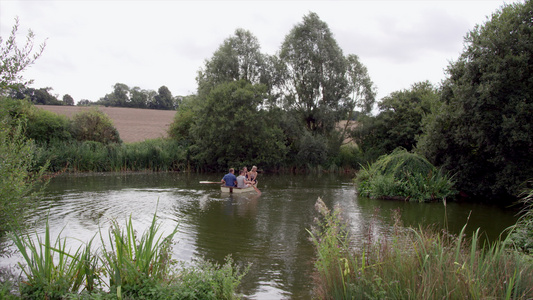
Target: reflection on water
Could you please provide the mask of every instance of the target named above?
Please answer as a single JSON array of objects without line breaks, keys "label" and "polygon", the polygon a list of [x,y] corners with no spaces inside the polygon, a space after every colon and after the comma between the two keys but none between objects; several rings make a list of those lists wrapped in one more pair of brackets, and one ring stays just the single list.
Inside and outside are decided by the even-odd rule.
[{"label": "reflection on water", "polygon": [[[391,210],[400,210],[404,224],[410,226],[434,224],[442,229],[446,214],[449,231],[459,232],[468,219],[468,229],[482,228],[490,239],[495,239],[503,229],[515,222],[514,213],[497,207],[469,204],[448,203],[446,209],[442,203],[416,203],[358,199],[350,178],[336,175],[306,176],[261,175],[261,197],[255,193],[243,194],[222,194],[217,185],[198,184],[200,180],[218,181],[223,174],[201,174],[158,173],[138,174],[113,174],[58,177],[53,179],[47,190],[46,198],[34,214],[32,221],[37,232],[44,231],[43,218],[48,215],[52,233],[75,238],[87,242],[101,230],[105,237],[111,220],[116,220],[122,225],[130,215],[137,232],[143,232],[150,224],[153,215],[156,211],[163,231],[168,233],[179,223],[179,231],[175,238],[174,257],[187,262],[195,257],[202,257],[222,264],[226,256],[231,255],[236,263],[242,265],[252,264],[250,271],[243,281],[240,291],[249,299],[309,299],[312,286],[311,278],[313,270],[313,249],[306,229],[310,228],[315,217],[314,204],[319,196],[331,209],[335,204],[342,208],[344,217],[349,223],[356,241],[370,230],[379,235],[391,229]],[[5,265],[14,263],[17,257],[0,262]],[[73,250],[80,242],[72,239]],[[101,241],[98,237],[94,242],[96,248]]]}]

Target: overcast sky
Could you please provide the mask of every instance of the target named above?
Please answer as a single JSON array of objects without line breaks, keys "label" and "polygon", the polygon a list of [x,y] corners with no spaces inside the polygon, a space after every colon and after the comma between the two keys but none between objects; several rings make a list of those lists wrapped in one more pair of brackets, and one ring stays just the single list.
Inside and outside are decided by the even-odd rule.
[{"label": "overcast sky", "polygon": [[277,54],[284,38],[296,24],[301,23],[304,15],[314,11],[329,27],[345,55],[356,54],[367,68],[378,92],[378,100],[396,91],[410,88],[413,83],[426,80],[438,85],[445,77],[445,68],[461,54],[465,35],[478,24],[482,24],[505,3],[512,3],[518,1],[345,1],[112,1],[58,1],[0,0],[0,33],[3,39],[7,38],[17,16],[20,22],[18,45],[22,45],[29,27],[36,35],[35,43],[39,44],[46,39],[47,44],[43,56],[22,75],[27,79],[34,79],[33,88],[51,87],[60,100],[64,94],[70,94],[76,102],[82,99],[94,101],[113,91],[113,85],[118,82],[144,89],[156,90],[164,84],[175,95],[188,95],[196,92],[196,75],[206,59],[210,59],[214,51],[238,28],[249,30],[258,38],[263,53]]}]

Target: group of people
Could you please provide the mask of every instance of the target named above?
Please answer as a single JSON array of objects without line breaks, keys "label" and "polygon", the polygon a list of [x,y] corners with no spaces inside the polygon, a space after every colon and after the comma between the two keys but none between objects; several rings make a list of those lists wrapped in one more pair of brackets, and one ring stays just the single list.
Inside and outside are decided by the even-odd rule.
[{"label": "group of people", "polygon": [[228,173],[222,178],[221,183],[226,186],[231,187],[244,188],[257,185],[257,167],[254,165],[250,171],[247,170],[247,167],[243,167],[239,172],[239,176],[235,176],[235,172],[234,168],[230,168]]}]

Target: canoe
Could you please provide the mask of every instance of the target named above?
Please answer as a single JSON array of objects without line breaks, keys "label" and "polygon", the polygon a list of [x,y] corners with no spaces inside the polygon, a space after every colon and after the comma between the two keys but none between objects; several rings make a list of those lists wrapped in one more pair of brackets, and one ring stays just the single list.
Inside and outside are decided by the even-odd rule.
[{"label": "canoe", "polygon": [[230,187],[225,186],[221,186],[221,192],[226,193],[241,193],[256,192],[254,188],[252,186],[244,188]]}]

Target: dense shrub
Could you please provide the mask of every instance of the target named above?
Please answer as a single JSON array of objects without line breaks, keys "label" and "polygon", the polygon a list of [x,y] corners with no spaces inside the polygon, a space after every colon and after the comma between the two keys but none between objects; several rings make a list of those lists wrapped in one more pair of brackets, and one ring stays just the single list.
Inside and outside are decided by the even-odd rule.
[{"label": "dense shrub", "polygon": [[32,139],[39,143],[57,140],[63,140],[61,141],[72,139],[72,136],[70,130],[70,120],[65,116],[33,107],[30,114],[28,115],[28,119],[26,127],[26,135]]},{"label": "dense shrub", "polygon": [[14,127],[7,124],[8,122],[4,119],[0,119],[0,221],[0,233],[5,230],[10,226],[16,225],[16,221],[23,220],[28,208],[34,204],[38,192],[34,189],[38,183],[46,167],[46,162],[33,173],[32,172],[35,166],[33,149],[34,143],[23,135],[22,130],[22,124]]},{"label": "dense shrub", "polygon": [[112,120],[104,113],[96,109],[91,109],[91,110],[78,113],[72,118],[72,131],[75,138],[80,141],[94,141],[106,144],[113,143],[122,143],[118,132],[114,126]]},{"label": "dense shrub", "polygon": [[454,195],[453,184],[450,178],[443,174],[423,157],[419,155],[407,152],[405,149],[398,148],[389,155],[382,156],[374,163],[366,168],[362,168],[355,179],[358,191],[361,195],[366,196],[380,198],[389,198],[421,201],[441,199]]},{"label": "dense shrub", "polygon": [[335,164],[339,167],[344,168],[354,169],[358,169],[361,163],[362,159],[362,155],[360,149],[354,144],[347,144],[341,146],[337,155],[334,159]]}]

